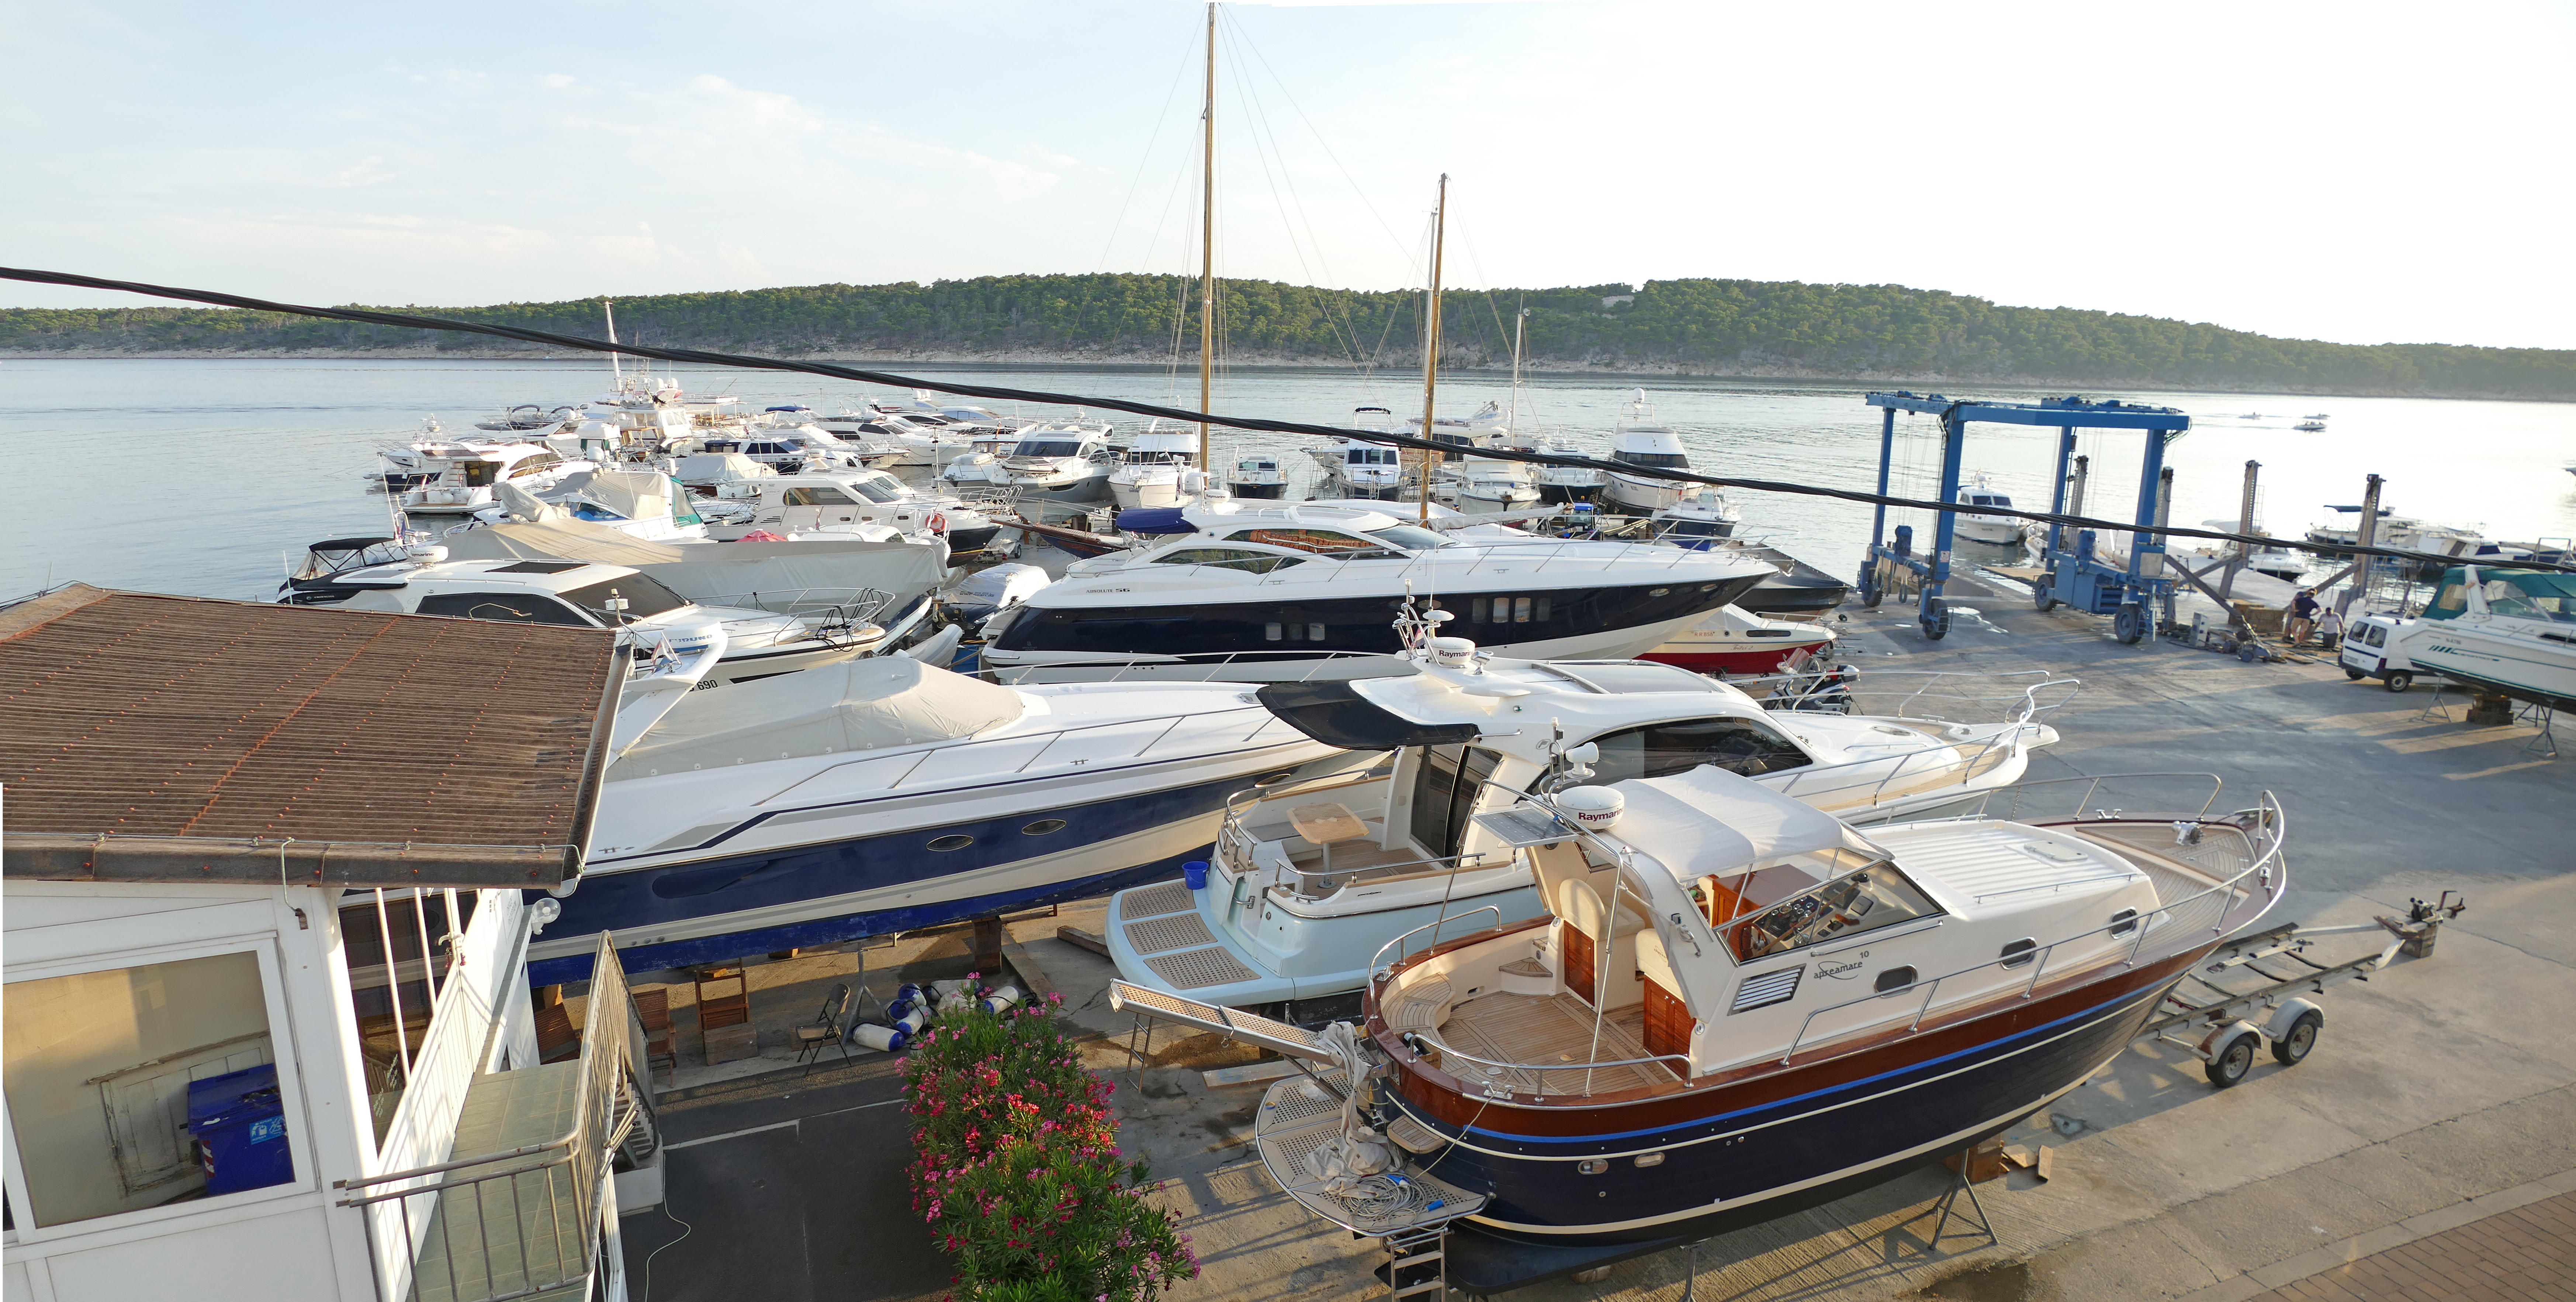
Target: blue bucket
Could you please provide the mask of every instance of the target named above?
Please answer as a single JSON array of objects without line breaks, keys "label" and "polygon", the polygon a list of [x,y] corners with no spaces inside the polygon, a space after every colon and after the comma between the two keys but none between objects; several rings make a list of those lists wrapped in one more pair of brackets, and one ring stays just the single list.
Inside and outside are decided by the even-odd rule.
[{"label": "blue bucket", "polygon": [[1206,888],[1209,865],[1204,861],[1187,861],[1183,866],[1184,880],[1188,890],[1195,892]]}]

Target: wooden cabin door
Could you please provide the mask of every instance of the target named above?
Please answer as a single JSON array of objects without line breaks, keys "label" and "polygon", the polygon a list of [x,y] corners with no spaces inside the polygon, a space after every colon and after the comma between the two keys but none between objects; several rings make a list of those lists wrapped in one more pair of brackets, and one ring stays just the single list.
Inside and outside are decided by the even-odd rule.
[{"label": "wooden cabin door", "polygon": [[1683,1000],[1649,977],[1644,980],[1642,1043],[1647,1055],[1687,1054],[1695,1022]]},{"label": "wooden cabin door", "polygon": [[1588,1004],[1595,1002],[1596,957],[1594,940],[1588,935],[1570,924],[1560,928],[1564,955],[1563,974],[1567,988]]}]

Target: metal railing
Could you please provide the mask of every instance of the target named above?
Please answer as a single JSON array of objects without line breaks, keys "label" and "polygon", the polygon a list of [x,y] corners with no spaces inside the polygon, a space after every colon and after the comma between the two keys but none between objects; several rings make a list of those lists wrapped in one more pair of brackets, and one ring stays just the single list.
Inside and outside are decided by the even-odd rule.
[{"label": "metal railing", "polygon": [[[2030,780],[1979,791],[1961,793],[1954,801],[1935,802],[1930,808],[1942,811],[1936,814],[1924,810],[1908,822],[1997,818],[2025,822],[2025,816],[2044,818],[2075,818],[2087,815],[2104,820],[2121,818],[2124,808],[2095,804],[2108,784],[2121,784],[2112,792],[2115,799],[2153,798],[2163,810],[2179,810],[2187,804],[2171,802],[2164,791],[2150,793],[2137,790],[2137,784],[2149,781],[2171,784],[2208,784],[2208,792],[2190,818],[2206,818],[2224,784],[2217,774],[2171,772],[2167,773],[2131,773]],[[2000,813],[1994,808],[1999,799],[2004,805]]]},{"label": "metal railing", "polygon": [[505,1302],[559,1289],[582,1290],[598,1265],[603,1239],[602,1204],[614,1154],[638,1120],[643,1106],[635,1090],[629,1034],[631,999],[610,937],[599,939],[581,1044],[573,1121],[564,1135],[543,1143],[334,1183],[349,1194],[338,1205],[360,1209],[369,1240],[379,1302],[436,1298],[444,1302]]},{"label": "metal railing", "polygon": [[[1025,773],[1058,744],[1068,738],[1098,733],[1115,728],[1135,728],[1153,723],[1148,719],[1115,721],[1018,736],[999,737],[967,742],[961,745],[936,746],[921,753],[904,772],[885,785],[889,791],[902,785],[933,760],[980,748],[1000,748],[1042,742],[1036,751],[1008,772]],[[1184,722],[1212,720],[1254,712],[1262,716],[1252,728],[1234,741],[1238,744],[1248,742],[1265,728],[1282,723],[1263,706],[1246,706],[1228,710],[1175,715],[1152,737],[1129,753],[1105,757],[1116,759],[1141,757],[1158,745]],[[988,769],[978,771],[977,777],[989,779],[994,773]],[[1086,756],[1076,764],[1088,763],[1102,756]]]},{"label": "metal railing", "polygon": [[[1421,932],[1445,927],[1449,923],[1487,912],[1495,914],[1495,925],[1500,926],[1500,906],[1489,904],[1475,907],[1457,914],[1443,916],[1409,930],[1383,943],[1373,954],[1367,969],[1372,975],[1384,972],[1389,965],[1385,961],[1389,950],[1394,949]],[[1408,951],[1398,950],[1398,960]],[[1566,1064],[1555,1064],[1562,1068]]]},{"label": "metal railing", "polygon": [[[1249,788],[1229,794],[1223,807],[1216,847],[1220,859],[1241,863],[1238,877],[1263,869],[1253,856],[1261,842],[1252,836],[1244,821],[1246,811],[1275,800],[1309,798],[1329,791],[1392,780],[1393,768],[1375,768],[1355,776],[1336,776],[1285,788]],[[1382,881],[1392,876],[1437,871],[1463,871],[1509,865],[1514,856],[1506,849],[1493,864],[1489,852],[1422,857],[1390,863],[1374,863],[1356,867],[1306,870],[1285,856],[1277,869],[1295,880],[1295,898],[1310,901],[1321,899],[1358,880]],[[1260,883],[1265,888],[1286,884],[1273,880]],[[1330,883],[1326,889],[1309,889],[1316,882]],[[1482,786],[1497,786],[1488,779]],[[1239,804],[1249,795],[1250,804]]]},{"label": "metal railing", "polygon": [[[1975,973],[2031,965],[2033,970],[2018,997],[2027,1000],[2034,995],[2056,950],[2095,937],[2137,935],[2123,964],[2134,967],[2150,935],[2159,931],[2197,934],[2205,925],[2212,943],[2226,935],[2239,897],[2253,902],[2259,897],[2239,885],[2260,873],[2260,903],[2267,906],[2284,884],[2273,877],[2282,853],[2284,822],[2277,800],[2266,791],[2255,808],[2212,821],[2204,810],[2185,821],[2152,815],[2118,819],[2121,824],[2160,827],[2186,821],[2199,828],[2225,828],[2243,837],[2250,852],[2248,865],[2227,880],[2147,913],[2128,916],[2033,948],[2011,952],[1965,968],[1810,1011],[1779,1060],[1784,1066],[1793,1059],[1820,1016],[1923,989],[1922,1001],[1911,1012],[1906,1034],[1916,1034],[1931,1014],[1941,984]],[[1851,1035],[1910,1016],[1904,1011],[1837,1029],[1836,1035]],[[1951,1005],[1995,998],[1999,989],[1989,986],[1963,995]],[[2100,822],[2112,822],[2116,815],[2096,812]],[[2103,779],[2090,779],[2095,790]]]},{"label": "metal railing", "polygon": [[[2072,701],[2081,683],[2073,679],[2049,679],[2021,691],[2018,705],[2005,720],[1990,724],[1964,724],[1934,716],[1908,717],[1901,710],[1887,718],[1893,723],[1926,729],[1926,746],[1899,754],[1789,770],[1782,774],[1762,774],[1759,778],[1786,776],[1773,789],[1815,805],[1867,791],[1867,809],[1846,813],[1844,817],[1870,819],[1894,816],[1877,808],[1891,797],[1891,788],[1933,781],[1946,773],[1956,775],[1960,783],[1974,781],[2002,751],[2006,758],[2038,733],[2044,718]],[[1952,728],[1996,729],[1982,738],[1941,736]],[[1886,771],[1867,777],[1861,771],[1882,764]],[[1894,791],[1898,799],[1910,794],[1929,796],[1933,793]],[[2043,701],[2042,693],[2051,693],[2054,698]]]},{"label": "metal railing", "polygon": [[[996,678],[1005,682],[1027,681],[1032,674],[1045,673],[1051,681],[1122,682],[1132,670],[1144,677],[1148,671],[1205,668],[1212,673],[1234,667],[1274,665],[1298,671],[1291,676],[1266,676],[1257,680],[1229,680],[1212,678],[1204,681],[1311,682],[1330,665],[1357,662],[1383,662],[1391,671],[1384,676],[1396,676],[1408,670],[1410,663],[1397,654],[1380,652],[1259,650],[1248,651],[1176,654],[1151,658],[1133,657],[1110,660],[1064,660],[987,666]],[[1107,670],[1107,676],[1053,677],[1085,670]]]},{"label": "metal railing", "polygon": [[855,624],[872,620],[894,601],[891,593],[870,587],[809,587],[760,590],[692,598],[694,605],[762,610],[775,614],[821,618],[832,624]]}]

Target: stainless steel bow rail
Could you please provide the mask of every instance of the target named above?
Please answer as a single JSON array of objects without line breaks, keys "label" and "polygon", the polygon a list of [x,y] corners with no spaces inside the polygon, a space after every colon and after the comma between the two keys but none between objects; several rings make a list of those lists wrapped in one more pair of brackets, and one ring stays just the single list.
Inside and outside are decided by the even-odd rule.
[{"label": "stainless steel bow rail", "polygon": [[[1456,444],[1390,432],[1198,412],[1121,399],[935,381],[823,363],[619,343],[510,326],[355,308],[321,308],[218,292],[124,281],[73,273],[0,267],[0,279],[122,292],[227,307],[412,329],[469,333],[578,350],[717,367],[809,374],[870,384],[998,400],[1105,409],[1153,418],[1258,432],[1310,435],[1444,453],[1461,450]],[[1820,497],[1948,514],[1958,512],[1959,504],[1789,482],[1717,476],[1587,457],[1499,448],[1476,449],[1481,458],[1612,471],[1634,477]],[[2383,556],[2423,562],[2448,562],[2448,557],[2393,548],[2320,543],[2159,524],[2141,524],[2014,508],[1984,507],[1981,512],[2076,528],[2276,546],[2338,556]],[[2576,573],[2576,566],[2533,561],[2527,567]]]}]

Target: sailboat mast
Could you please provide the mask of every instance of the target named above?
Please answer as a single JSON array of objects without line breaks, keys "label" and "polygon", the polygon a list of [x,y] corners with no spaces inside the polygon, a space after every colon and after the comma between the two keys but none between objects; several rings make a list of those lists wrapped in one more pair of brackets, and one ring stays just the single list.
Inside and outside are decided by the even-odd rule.
[{"label": "sailboat mast", "polygon": [[[608,342],[615,345],[618,341],[613,313],[613,300],[603,299],[603,310],[606,320]],[[611,352],[612,372],[622,388],[622,372],[621,355]]]},{"label": "sailboat mast", "polygon": [[[1441,174],[1435,211],[1435,234],[1425,332],[1424,409],[1421,430],[1425,442],[1433,441],[1437,365],[1440,343],[1442,257],[1445,239],[1445,195],[1447,175]],[[1431,483],[1437,465],[1435,448],[1425,448],[1418,494],[1419,520],[1427,524],[1430,518]]]},{"label": "sailboat mast", "polygon": [[[1199,411],[1207,412],[1211,404],[1214,296],[1213,257],[1214,100],[1216,81],[1216,3],[1208,4],[1206,94],[1203,114],[1202,291]],[[1199,422],[1198,467],[1205,472],[1212,466],[1209,423]]]},{"label": "sailboat mast", "polygon": [[1506,430],[1516,432],[1518,402],[1521,389],[1523,368],[1523,346],[1525,322],[1531,310],[1524,306],[1516,314],[1514,332],[1513,371],[1511,386],[1511,408],[1506,421]]}]

